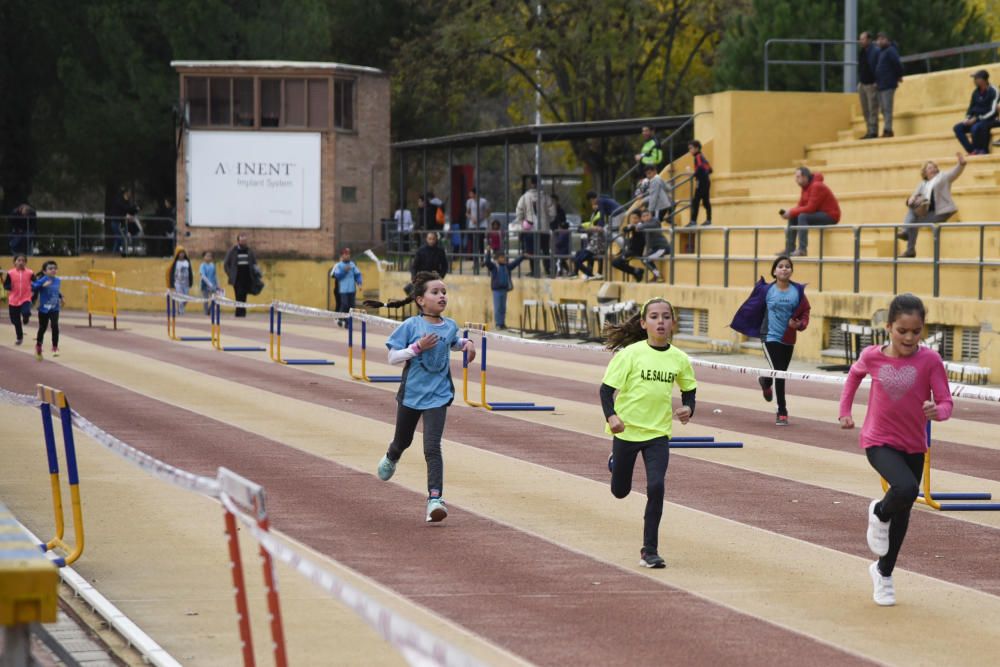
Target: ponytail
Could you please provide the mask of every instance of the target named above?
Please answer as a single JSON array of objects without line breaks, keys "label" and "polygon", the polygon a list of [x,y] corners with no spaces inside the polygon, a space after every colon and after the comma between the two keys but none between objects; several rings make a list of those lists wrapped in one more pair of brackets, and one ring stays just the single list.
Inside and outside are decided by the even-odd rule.
[{"label": "ponytail", "polygon": [[672,305],[665,299],[661,297],[654,297],[643,304],[639,312],[619,324],[606,323],[604,329],[604,336],[606,340],[605,349],[612,351],[617,351],[627,346],[648,338],[647,332],[641,324],[648,306],[653,303],[666,303],[670,308],[672,318],[674,314]]},{"label": "ponytail", "polygon": [[422,296],[426,293],[427,285],[430,282],[441,279],[440,275],[436,272],[432,271],[421,271],[416,273],[411,283],[409,283],[403,288],[407,295],[404,299],[385,302],[374,300],[367,300],[363,301],[363,305],[367,307],[378,308],[399,308],[413,302],[417,297]]}]

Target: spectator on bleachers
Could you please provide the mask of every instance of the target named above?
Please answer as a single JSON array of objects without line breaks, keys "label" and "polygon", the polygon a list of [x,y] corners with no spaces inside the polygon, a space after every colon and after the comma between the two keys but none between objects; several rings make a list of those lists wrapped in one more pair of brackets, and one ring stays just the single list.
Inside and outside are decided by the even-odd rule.
[{"label": "spectator on bleachers", "polygon": [[656,166],[652,165],[646,165],[645,172],[648,184],[643,202],[644,207],[652,212],[654,221],[660,222],[669,215],[672,225],[672,217],[671,213],[674,205],[670,186],[660,175]]},{"label": "spectator on bleachers", "polygon": [[488,247],[495,253],[500,251],[502,247],[503,233],[502,226],[500,220],[493,220],[490,225],[490,230],[487,236]]},{"label": "spectator on bleachers", "polygon": [[426,234],[426,244],[417,250],[411,268],[411,280],[415,278],[416,274],[423,271],[428,272],[435,272],[443,279],[448,272],[449,264],[445,250],[439,246],[439,238],[436,232],[431,231]]},{"label": "spectator on bleachers", "polygon": [[903,69],[896,45],[885,32],[878,32],[878,39],[879,52],[876,67],[876,84],[878,89],[879,103],[883,117],[883,132],[882,137],[894,137],[892,126],[894,92],[903,79]]},{"label": "spectator on bleachers", "polygon": [[556,257],[556,276],[568,275],[572,272],[570,265],[572,234],[565,210],[561,205],[558,195],[552,194],[556,209],[556,214],[552,223],[553,253]]},{"label": "spectator on bleachers", "polygon": [[663,160],[663,154],[654,130],[651,126],[643,126],[641,132],[644,142],[639,153],[635,154],[635,161],[640,163],[644,166],[649,164],[657,168]]},{"label": "spectator on bleachers", "polygon": [[906,201],[908,209],[904,221],[909,227],[899,232],[896,237],[907,242],[907,248],[900,256],[906,258],[915,257],[915,246],[919,229],[916,223],[941,223],[949,219],[957,210],[950,191],[951,185],[962,173],[967,163],[961,152],[955,154],[959,163],[949,172],[942,172],[934,161],[926,161],[921,170],[922,181]]},{"label": "spectator on bleachers", "polygon": [[476,255],[482,252],[484,247],[484,236],[488,229],[488,223],[490,211],[490,204],[486,198],[479,196],[476,188],[471,188],[466,203],[466,212],[467,228],[471,235],[471,241],[465,245]]},{"label": "spectator on bleachers", "polygon": [[485,255],[485,264],[491,276],[491,289],[493,297],[494,315],[494,321],[496,329],[501,330],[506,329],[505,320],[508,292],[513,290],[513,281],[512,274],[515,268],[527,258],[523,255],[509,262],[503,252],[498,252],[495,256],[488,248]]},{"label": "spectator on bleachers", "polygon": [[593,191],[589,191],[586,196],[587,200],[591,207],[592,211],[598,211],[603,219],[603,225],[609,230],[613,228],[613,219],[616,214],[622,207],[619,203],[610,196],[600,195]]},{"label": "spectator on bleachers", "polygon": [[692,156],[694,164],[694,177],[696,185],[690,206],[691,218],[688,227],[696,226],[699,212],[699,203],[705,204],[706,220],[703,226],[710,226],[712,214],[710,199],[710,176],[712,172],[712,167],[702,152],[702,143],[697,140],[691,140],[689,144],[689,152]]},{"label": "spectator on bleachers", "polygon": [[[823,175],[819,173],[813,174],[808,168],[803,166],[795,170],[795,180],[801,189],[801,193],[798,205],[787,211],[781,209],[780,216],[789,222],[786,231],[786,247],[776,254],[792,256],[807,256],[809,226],[838,224],[841,217],[838,201],[830,189],[824,182]],[[798,239],[798,248],[796,249],[796,234]]]},{"label": "spectator on bleachers", "polygon": [[594,261],[604,257],[607,247],[607,240],[606,235],[607,231],[606,218],[601,208],[598,198],[595,194],[591,199],[593,214],[589,221],[582,223],[581,228],[587,233],[587,241],[585,247],[576,254],[574,260],[574,275],[583,273],[585,278],[602,278],[602,275],[593,271]]},{"label": "spectator on bleachers", "polygon": [[642,211],[640,224],[637,229],[637,233],[645,237],[646,253],[641,260],[643,264],[653,275],[656,281],[661,280],[661,275],[655,264],[656,261],[669,254],[671,250],[669,242],[665,236],[659,220],[655,218],[650,210],[646,209]]},{"label": "spectator on bleachers", "polygon": [[[969,155],[988,154],[990,145],[990,130],[997,122],[998,89],[989,83],[989,72],[985,70],[979,70],[973,76],[976,88],[972,93],[965,120],[954,126],[954,131],[957,138]],[[971,134],[972,140],[970,144],[967,134]]]},{"label": "spectator on bleachers", "polygon": [[[538,189],[538,178],[533,175],[528,178],[529,187],[519,199],[516,208],[516,220],[522,225],[522,253],[532,255],[536,253],[544,258],[543,262],[545,274],[549,274],[551,269],[549,257],[550,253],[550,238],[551,222],[555,218],[556,210],[554,202],[547,193]],[[532,274],[537,276],[537,263],[532,259]]]},{"label": "spectator on bleachers", "polygon": [[645,247],[645,236],[637,230],[640,223],[640,213],[637,209],[628,214],[627,222],[620,228],[620,235],[616,239],[620,246],[621,250],[619,254],[612,262],[612,266],[626,274],[626,282],[631,275],[637,282],[641,282],[644,275],[643,269],[631,266],[629,260],[635,257],[642,257]]},{"label": "spectator on bleachers", "polygon": [[858,90],[862,112],[866,122],[867,132],[861,139],[872,139],[878,137],[878,125],[879,105],[878,88],[876,84],[876,70],[879,54],[879,47],[873,42],[870,32],[866,31],[861,33],[859,37],[860,51],[858,59]]}]

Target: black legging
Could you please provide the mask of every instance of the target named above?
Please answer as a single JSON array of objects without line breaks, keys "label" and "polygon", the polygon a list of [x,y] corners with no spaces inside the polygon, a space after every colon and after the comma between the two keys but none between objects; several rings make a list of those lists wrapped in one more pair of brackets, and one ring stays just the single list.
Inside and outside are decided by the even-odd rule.
[{"label": "black legging", "polygon": [[48,313],[39,312],[38,316],[39,322],[39,326],[36,341],[38,345],[42,345],[44,340],[44,336],[48,328],[50,321],[52,326],[52,347],[57,349],[59,341],[59,311],[52,311]]},{"label": "black legging", "polygon": [[611,491],[616,498],[625,498],[631,491],[634,466],[637,456],[642,453],[646,470],[647,486],[647,500],[644,517],[644,529],[643,548],[648,552],[657,553],[658,543],[658,531],[662,513],[665,490],[665,478],[669,461],[669,438],[661,437],[639,442],[624,441],[616,437],[612,440],[614,461],[611,482]]},{"label": "black legging", "polygon": [[[793,352],[795,346],[773,341],[766,341],[764,345],[765,357],[773,370],[785,371],[789,367]],[[773,381],[779,414],[787,414],[787,410],[784,379],[761,378],[762,387],[770,387]]]},{"label": "black legging", "polygon": [[8,306],[9,316],[10,320],[14,326],[16,334],[16,339],[19,341],[23,340],[23,324],[28,324],[30,320],[30,306],[25,309],[25,304],[15,306]]},{"label": "black legging", "polygon": [[448,406],[420,410],[412,409],[399,402],[398,406],[394,437],[388,448],[387,457],[394,462],[398,461],[406,449],[411,445],[418,421],[423,417],[423,437],[424,453],[427,469],[428,497],[441,497],[443,490],[443,463],[441,451],[441,442]]},{"label": "black legging", "polygon": [[920,482],[923,476],[925,454],[909,454],[885,445],[871,447],[865,450],[869,463],[889,484],[889,488],[884,497],[875,507],[874,512],[881,521],[891,521],[889,532],[889,550],[878,562],[878,569],[883,576],[891,576],[896,563],[897,557],[907,531],[911,509],[918,495]]},{"label": "black legging", "polygon": [[705,208],[707,222],[712,220],[710,197],[710,181],[699,179],[694,193],[692,197],[690,206],[691,212],[691,223],[696,223],[699,213],[699,203],[703,203]]}]

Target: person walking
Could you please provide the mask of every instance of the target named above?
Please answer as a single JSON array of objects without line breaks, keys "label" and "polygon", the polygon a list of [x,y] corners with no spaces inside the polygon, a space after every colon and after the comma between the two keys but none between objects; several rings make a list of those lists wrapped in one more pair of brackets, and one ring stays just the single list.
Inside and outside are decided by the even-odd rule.
[{"label": "person walking", "polygon": [[840,399],[839,422],[842,429],[854,429],[852,407],[856,392],[865,376],[871,376],[867,410],[859,440],[870,465],[888,484],[889,488],[882,498],[872,500],[867,511],[867,540],[869,549],[879,558],[868,566],[873,588],[873,601],[880,606],[894,606],[896,598],[892,574],[907,531],[912,507],[918,496],[927,453],[930,421],[946,421],[953,413],[953,404],[946,371],[939,353],[920,345],[925,324],[926,310],[921,300],[911,294],[900,294],[890,302],[887,326],[890,343],[866,348],[851,368]]},{"label": "person walking", "polygon": [[879,52],[875,71],[879,102],[883,118],[883,138],[894,137],[893,126],[893,107],[894,93],[903,79],[903,68],[896,46],[885,32],[878,32],[878,39]]},{"label": "person walking", "polygon": [[[188,295],[193,285],[193,266],[183,246],[177,245],[173,258],[167,270],[166,277],[167,288],[179,294]],[[185,311],[187,301],[177,300],[177,313],[182,315]]]},{"label": "person walking", "polygon": [[[227,253],[224,259],[223,266],[229,283],[234,289],[235,300],[242,303],[246,302],[247,295],[251,293],[256,277],[259,273],[257,262],[254,252],[247,244],[247,235],[240,232],[237,236],[237,243]],[[246,317],[246,307],[235,307],[235,317]]]},{"label": "person walking", "polygon": [[388,307],[399,307],[415,300],[420,313],[409,318],[391,334],[386,344],[389,351],[389,363],[394,365],[405,364],[397,395],[397,412],[394,436],[387,450],[378,463],[377,476],[385,482],[392,478],[402,454],[411,445],[418,421],[423,421],[423,442],[427,473],[426,522],[440,522],[449,514],[443,498],[443,466],[441,443],[448,407],[453,401],[455,392],[450,369],[450,351],[466,351],[470,364],[476,357],[476,345],[468,339],[460,337],[459,328],[455,321],[442,315],[447,305],[447,287],[436,273],[420,271],[414,278],[409,296],[400,302],[390,303]]},{"label": "person walking", "polygon": [[861,139],[873,139],[878,137],[879,96],[876,81],[876,71],[879,55],[879,48],[874,42],[869,32],[865,31],[860,34],[859,38],[860,52],[858,58],[858,89],[862,113],[865,119],[867,132]]},{"label": "person walking", "polygon": [[[612,435],[612,452],[608,459],[612,494],[619,499],[627,497],[632,489],[634,466],[639,454],[643,457],[647,488],[640,566],[655,569],[664,568],[666,564],[659,552],[658,536],[665,492],[665,478],[669,462],[672,420],[687,424],[694,415],[697,383],[688,355],[670,343],[677,325],[671,303],[657,296],[645,302],[638,313],[620,325],[605,325],[606,348],[615,352],[603,378],[599,394],[606,425],[605,432]],[[681,406],[673,411],[670,398],[675,382],[681,390]]]},{"label": "person walking", "polygon": [[211,297],[220,291],[214,257],[212,251],[207,251],[203,253],[202,262],[199,268],[199,280],[202,297],[206,299],[203,305],[205,315],[211,315]]}]

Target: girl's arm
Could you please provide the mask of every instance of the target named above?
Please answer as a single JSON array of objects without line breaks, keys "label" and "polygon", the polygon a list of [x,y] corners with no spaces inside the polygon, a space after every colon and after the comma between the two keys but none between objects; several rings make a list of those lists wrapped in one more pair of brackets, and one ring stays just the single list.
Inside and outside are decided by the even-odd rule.
[{"label": "girl's arm", "polygon": [[614,407],[614,394],[617,389],[603,382],[600,388],[600,395],[602,407],[607,422],[613,434],[614,433],[620,433],[625,430],[625,426],[621,419],[616,413]]},{"label": "girl's arm", "polygon": [[408,347],[400,349],[390,349],[388,355],[388,360],[391,365],[401,365],[414,358],[422,352],[418,342],[416,342]]},{"label": "girl's arm", "polygon": [[930,369],[929,380],[933,397],[933,405],[925,405],[925,413],[929,419],[937,421],[945,421],[952,415],[954,404],[951,394],[946,371],[940,359],[935,359]]},{"label": "girl's arm", "polygon": [[854,397],[861,382],[868,373],[867,364],[867,351],[865,351],[851,367],[847,377],[841,397],[839,408],[839,420],[842,428],[849,429],[854,427],[854,422],[851,414]]}]

